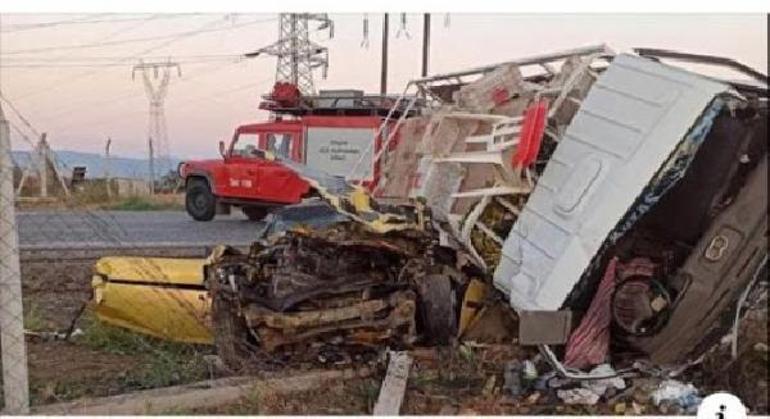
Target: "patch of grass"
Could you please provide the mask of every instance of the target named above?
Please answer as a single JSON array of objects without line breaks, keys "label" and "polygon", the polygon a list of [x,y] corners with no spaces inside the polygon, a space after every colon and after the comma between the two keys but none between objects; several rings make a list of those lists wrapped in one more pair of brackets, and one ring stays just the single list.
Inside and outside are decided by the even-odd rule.
[{"label": "patch of grass", "polygon": [[365,379],[353,388],[353,396],[361,400],[364,406],[366,406],[367,412],[372,412],[374,406],[378,398],[381,385],[378,381],[371,379]]},{"label": "patch of grass", "polygon": [[234,403],[221,406],[209,409],[205,409],[201,412],[193,412],[197,414],[234,415],[240,416],[257,415],[262,414],[262,396],[258,390],[254,389],[250,394]]},{"label": "patch of grass", "polygon": [[39,306],[33,302],[29,301],[24,301],[24,311],[23,322],[25,330],[34,331],[43,331],[47,327],[47,323],[41,314]]},{"label": "patch of grass", "polygon": [[152,197],[140,197],[135,197],[125,198],[119,201],[102,206],[103,209],[127,211],[149,211],[172,210],[181,210],[184,208],[181,202],[177,200]]},{"label": "patch of grass", "polygon": [[131,389],[144,389],[169,386],[201,380],[208,378],[209,370],[203,356],[213,352],[213,348],[203,346],[167,341],[143,335],[105,324],[93,318],[89,318],[83,334],[79,339],[83,344],[92,348],[117,354],[132,355],[142,355],[146,362],[144,366],[132,372],[121,379],[123,387]]}]

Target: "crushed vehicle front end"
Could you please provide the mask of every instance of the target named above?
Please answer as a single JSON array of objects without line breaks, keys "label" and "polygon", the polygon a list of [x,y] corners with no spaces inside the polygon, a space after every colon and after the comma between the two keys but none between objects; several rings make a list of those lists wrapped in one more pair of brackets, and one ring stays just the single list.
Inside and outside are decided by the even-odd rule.
[{"label": "crushed vehicle front end", "polygon": [[456,292],[465,285],[457,269],[454,252],[435,243],[432,235],[420,230],[394,231],[384,234],[370,232],[357,223],[343,222],[316,231],[294,230],[274,237],[266,243],[255,243],[247,253],[224,248],[206,268],[206,285],[212,299],[212,316],[217,349],[225,364],[235,370],[269,364],[278,360],[347,362],[374,354],[381,347],[410,347],[417,341],[447,343],[456,333]]}]

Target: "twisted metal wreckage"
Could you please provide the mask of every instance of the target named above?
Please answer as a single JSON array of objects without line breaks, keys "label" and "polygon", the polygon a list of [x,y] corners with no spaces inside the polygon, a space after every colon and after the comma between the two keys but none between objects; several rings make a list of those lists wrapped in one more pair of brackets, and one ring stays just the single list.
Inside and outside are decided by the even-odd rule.
[{"label": "twisted metal wreckage", "polygon": [[[506,300],[519,316],[519,344],[536,345],[561,375],[591,378],[581,371],[610,359],[620,372],[642,358],[661,366],[676,366],[696,358],[728,331],[741,315],[741,304],[767,265],[767,76],[727,59],[638,48],[634,54],[617,54],[599,45],[411,81],[393,109],[411,109],[418,103],[426,103],[419,117],[403,111],[375,158],[384,174],[372,191],[289,161],[283,162],[309,181],[321,197],[268,215],[264,236],[245,251],[220,246],[205,260],[172,260],[141,258],[104,258],[96,264],[94,308],[100,319],[160,337],[200,343],[215,343],[225,363],[236,369],[253,362],[255,354],[330,360],[358,358],[375,348],[447,343],[466,332],[484,301],[485,283],[497,289],[488,295]],[[744,82],[723,81],[661,62],[675,60],[728,67],[750,78]]]}]

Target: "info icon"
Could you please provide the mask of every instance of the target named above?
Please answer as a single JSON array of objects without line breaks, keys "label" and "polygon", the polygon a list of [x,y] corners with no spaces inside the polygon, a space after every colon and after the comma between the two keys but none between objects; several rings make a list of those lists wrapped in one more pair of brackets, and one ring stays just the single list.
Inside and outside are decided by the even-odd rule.
[{"label": "info icon", "polygon": [[729,393],[719,392],[707,396],[702,401],[698,408],[697,415],[697,419],[743,419],[747,418],[747,410],[739,398]]}]

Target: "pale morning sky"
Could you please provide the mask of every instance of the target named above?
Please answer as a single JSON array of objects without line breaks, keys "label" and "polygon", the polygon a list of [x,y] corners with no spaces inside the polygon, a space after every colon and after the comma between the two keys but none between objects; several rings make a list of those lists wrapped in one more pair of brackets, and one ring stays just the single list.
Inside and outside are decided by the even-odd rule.
[{"label": "pale morning sky", "polygon": [[[148,15],[6,14],[2,16],[2,49],[0,57],[2,91],[38,130],[48,132],[51,145],[56,149],[101,152],[107,135],[113,139],[113,155],[145,157],[148,103],[140,80],[131,81],[131,68],[139,54],[155,57],[180,57],[244,53],[275,41],[278,29],[277,14],[239,14],[232,20],[224,20],[223,15],[155,16]],[[449,27],[444,27],[444,15],[434,13],[432,23],[430,73],[446,72],[530,55],[604,42],[617,51],[627,51],[637,45],[732,57],[765,73],[767,65],[767,15],[685,15],[681,14],[645,15],[588,14],[574,15],[451,14]],[[236,125],[263,120],[266,114],[257,110],[260,95],[269,91],[273,83],[275,58],[269,56],[239,62],[223,60],[182,64],[182,78],[174,77],[166,103],[166,115],[172,154],[183,158],[217,156],[217,140],[229,138]],[[317,89],[351,88],[379,92],[381,14],[369,14],[369,49],[362,48],[362,14],[334,14],[335,36],[331,39],[324,33],[315,33],[312,38],[330,49],[330,68],[325,81],[316,73]],[[406,23],[412,39],[395,35],[400,26],[400,15],[391,15],[389,91],[400,92],[407,81],[419,75],[422,26],[422,15],[409,15]],[[32,26],[28,24],[82,19],[115,22]],[[99,67],[53,67],[78,61],[118,64]],[[176,35],[202,28],[219,29],[184,38]],[[55,49],[61,47],[102,42],[99,48]],[[12,132],[14,148],[27,148],[16,132]],[[13,124],[24,126],[9,109],[5,109]],[[125,40],[151,38],[141,42],[119,43]],[[102,62],[94,57],[113,57]],[[38,52],[13,53],[30,49]]]}]

